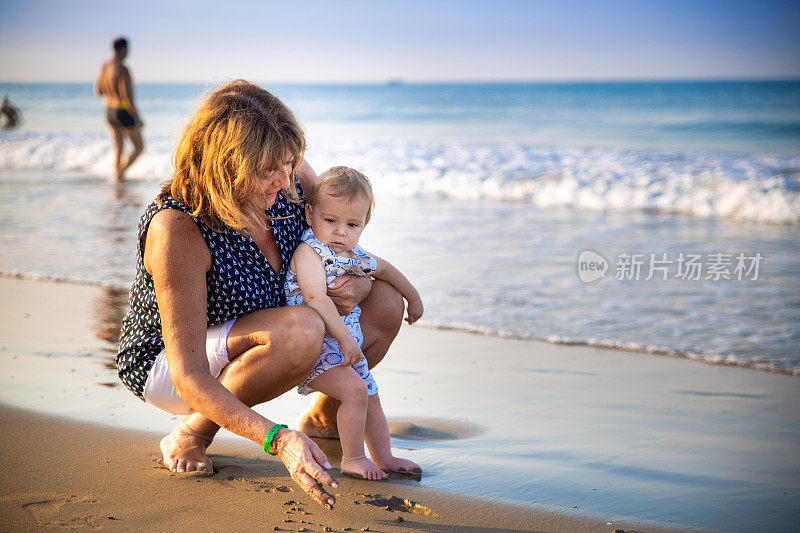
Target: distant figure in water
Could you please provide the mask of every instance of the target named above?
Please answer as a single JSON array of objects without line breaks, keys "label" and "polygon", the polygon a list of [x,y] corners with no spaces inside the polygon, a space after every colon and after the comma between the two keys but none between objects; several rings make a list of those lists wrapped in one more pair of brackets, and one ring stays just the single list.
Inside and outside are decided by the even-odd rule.
[{"label": "distant figure in water", "polygon": [[[114,148],[114,164],[115,176],[117,180],[122,180],[126,171],[143,151],[143,144],[141,129],[143,125],[134,103],[132,79],[129,70],[123,63],[128,54],[128,41],[121,36],[113,41],[114,57],[101,66],[96,85],[96,94],[104,97],[106,116],[109,125]],[[128,138],[132,142],[134,149],[127,156],[123,158],[124,138]]]},{"label": "distant figure in water", "polygon": [[19,109],[11,103],[7,96],[5,94],[2,99],[2,103],[0,105],[0,113],[6,120],[2,127],[4,129],[11,129],[17,127],[21,122],[21,113]]}]

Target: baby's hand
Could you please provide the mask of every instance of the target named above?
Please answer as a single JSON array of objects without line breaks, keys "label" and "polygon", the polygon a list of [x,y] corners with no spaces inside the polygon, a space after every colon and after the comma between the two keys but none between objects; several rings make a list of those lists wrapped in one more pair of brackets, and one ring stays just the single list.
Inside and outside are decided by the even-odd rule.
[{"label": "baby's hand", "polygon": [[339,347],[344,359],[343,358],[342,366],[344,367],[353,365],[359,362],[363,356],[363,354],[358,344],[352,336],[348,336],[343,342],[339,341]]},{"label": "baby's hand", "polygon": [[422,315],[424,311],[423,303],[420,298],[416,298],[408,301],[407,312],[408,316],[405,320],[410,324],[412,324],[418,320]]}]

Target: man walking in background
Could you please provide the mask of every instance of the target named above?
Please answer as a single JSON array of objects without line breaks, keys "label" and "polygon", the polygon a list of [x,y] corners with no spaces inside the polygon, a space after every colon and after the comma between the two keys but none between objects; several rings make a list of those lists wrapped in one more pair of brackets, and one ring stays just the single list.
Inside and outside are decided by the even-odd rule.
[{"label": "man walking in background", "polygon": [[[115,178],[122,181],[125,172],[143,151],[143,144],[141,129],[143,125],[134,103],[132,79],[128,69],[123,63],[128,53],[128,44],[125,38],[121,37],[114,40],[113,45],[114,57],[101,66],[96,85],[96,93],[104,98],[106,113],[106,118],[109,123],[114,149]],[[134,149],[127,156],[123,157],[124,140],[126,136],[132,142]]]}]

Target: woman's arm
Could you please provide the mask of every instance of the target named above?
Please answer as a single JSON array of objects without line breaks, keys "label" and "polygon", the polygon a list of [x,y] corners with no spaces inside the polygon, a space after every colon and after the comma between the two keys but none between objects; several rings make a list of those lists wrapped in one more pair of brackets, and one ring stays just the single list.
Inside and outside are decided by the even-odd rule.
[{"label": "woman's arm", "polygon": [[[154,215],[147,232],[144,247],[144,266],[153,277],[162,325],[162,330],[171,378],[178,393],[188,405],[221,426],[262,446],[269,429],[275,424],[243,404],[217,380],[211,376],[205,351],[207,299],[206,274],[211,267],[211,255],[199,229],[190,216],[176,210],[166,209]],[[275,435],[273,446],[295,481],[320,504],[332,508],[334,501],[316,482],[336,487],[332,477],[319,465],[325,461],[324,455],[303,433],[281,429]]]},{"label": "woman's arm", "polygon": [[327,289],[327,293],[335,305],[337,310],[341,316],[347,315],[369,295],[372,287],[372,283],[370,277],[350,274],[346,274],[335,279]]},{"label": "woman's arm", "polygon": [[340,349],[344,357],[343,365],[347,366],[357,363],[363,355],[357,343],[350,333],[342,318],[339,314],[334,303],[327,294],[326,278],[322,260],[313,248],[305,243],[300,243],[297,248],[291,261],[291,269],[296,272],[298,281],[302,292],[305,305],[313,309],[320,315],[324,322],[328,333],[338,341]]},{"label": "woman's arm", "polygon": [[217,381],[210,373],[205,351],[207,300],[206,273],[211,267],[210,253],[199,229],[190,216],[177,210],[164,209],[153,217],[146,236],[144,259],[145,267],[153,277],[162,325],[162,331],[170,373],[177,392],[188,405],[220,425],[233,432],[260,444],[273,423],[243,404]]},{"label": "woman's arm", "polygon": [[378,265],[376,271],[371,275],[376,278],[388,282],[399,291],[408,303],[407,310],[408,316],[405,320],[411,325],[422,316],[424,309],[421,298],[417,290],[403,274],[395,267],[390,263],[372,254],[369,254],[377,260]]}]

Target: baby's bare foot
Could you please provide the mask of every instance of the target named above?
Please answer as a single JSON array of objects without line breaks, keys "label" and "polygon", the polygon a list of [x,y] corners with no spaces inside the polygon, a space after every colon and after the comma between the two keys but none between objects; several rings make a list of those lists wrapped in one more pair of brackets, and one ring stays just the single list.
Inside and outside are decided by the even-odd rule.
[{"label": "baby's bare foot", "polygon": [[341,464],[341,470],[343,474],[361,478],[368,480],[380,480],[385,479],[389,476],[371,461],[365,457],[355,458],[356,459],[343,458]]},{"label": "baby's bare foot", "polygon": [[409,460],[391,456],[386,460],[380,461],[379,459],[374,462],[385,471],[407,474],[421,474],[422,470],[419,465]]},{"label": "baby's bare foot", "polygon": [[183,472],[206,471],[213,474],[213,464],[205,452],[211,442],[208,438],[193,431],[182,424],[178,424],[173,431],[162,439],[160,443],[164,463],[172,472]]}]

